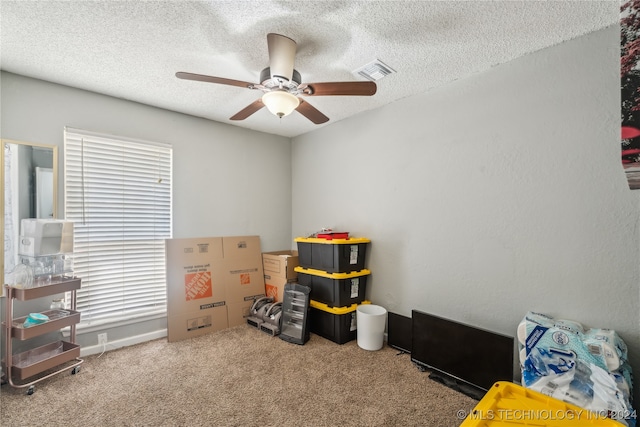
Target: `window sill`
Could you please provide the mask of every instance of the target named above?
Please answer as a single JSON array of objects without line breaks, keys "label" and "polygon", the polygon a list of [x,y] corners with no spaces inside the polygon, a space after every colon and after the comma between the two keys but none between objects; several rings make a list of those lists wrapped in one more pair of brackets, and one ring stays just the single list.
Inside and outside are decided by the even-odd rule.
[{"label": "window sill", "polygon": [[[121,327],[167,317],[167,312],[164,310],[156,313],[136,315],[124,318],[114,319],[105,319],[91,322],[91,321],[80,322],[76,327],[76,334],[85,334],[107,330]],[[65,328],[62,332],[64,337],[68,337],[70,334],[70,328]]]}]

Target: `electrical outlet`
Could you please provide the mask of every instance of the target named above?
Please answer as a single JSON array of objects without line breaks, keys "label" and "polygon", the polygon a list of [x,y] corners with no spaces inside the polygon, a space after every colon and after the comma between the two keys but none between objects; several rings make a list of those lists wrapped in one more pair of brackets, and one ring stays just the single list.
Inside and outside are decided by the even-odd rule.
[{"label": "electrical outlet", "polygon": [[100,333],[102,334],[98,334],[98,344],[101,345],[106,345],[107,343],[107,333]]}]

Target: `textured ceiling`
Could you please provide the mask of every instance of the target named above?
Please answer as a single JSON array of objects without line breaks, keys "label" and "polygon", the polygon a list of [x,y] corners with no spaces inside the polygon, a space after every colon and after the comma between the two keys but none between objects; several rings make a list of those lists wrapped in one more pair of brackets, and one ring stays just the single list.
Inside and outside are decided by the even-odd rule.
[{"label": "textured ceiling", "polygon": [[[0,0],[0,66],[2,70],[265,132],[292,137],[470,75],[535,51],[617,23],[619,18],[619,1],[290,1],[22,1]],[[285,35],[298,42],[295,66],[305,83],[363,80],[352,71],[377,58],[398,72],[378,81],[378,91],[373,97],[312,97],[306,99],[331,119],[325,125],[314,125],[297,112],[279,120],[264,108],[243,121],[230,121],[229,117],[260,97],[261,92],[237,87],[183,80],[174,77],[178,70],[258,83],[260,71],[269,65],[266,36],[269,31]]]}]

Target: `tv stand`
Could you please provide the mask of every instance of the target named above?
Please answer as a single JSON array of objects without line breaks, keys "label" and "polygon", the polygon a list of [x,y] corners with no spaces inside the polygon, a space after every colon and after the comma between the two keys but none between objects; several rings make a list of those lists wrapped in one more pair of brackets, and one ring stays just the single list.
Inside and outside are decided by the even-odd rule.
[{"label": "tv stand", "polygon": [[445,374],[437,372],[432,372],[429,374],[429,378],[442,384],[450,388],[466,395],[476,400],[480,401],[485,394],[487,392],[478,387],[473,386],[467,383]]}]

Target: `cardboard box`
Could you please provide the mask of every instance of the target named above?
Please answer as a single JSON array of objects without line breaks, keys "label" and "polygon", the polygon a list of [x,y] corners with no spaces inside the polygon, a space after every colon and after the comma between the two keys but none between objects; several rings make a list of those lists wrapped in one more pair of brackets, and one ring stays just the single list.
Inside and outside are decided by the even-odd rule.
[{"label": "cardboard box", "polygon": [[229,303],[241,302],[245,301],[247,297],[253,298],[255,295],[264,294],[264,276],[261,264],[257,263],[255,258],[253,262],[249,262],[245,259],[225,259],[223,263],[224,270],[223,274],[224,278],[226,298]]},{"label": "cardboard box", "polygon": [[251,258],[251,262],[255,262],[255,259],[260,259],[261,251],[261,244],[259,236],[231,236],[227,237],[223,237],[223,254],[224,258]]},{"label": "cardboard box", "polygon": [[281,277],[273,277],[265,274],[264,278],[265,282],[265,294],[266,296],[274,298],[274,301],[279,302],[283,302],[283,298],[284,286],[288,283],[296,282],[295,280],[291,281]]},{"label": "cardboard box", "polygon": [[280,277],[272,277],[266,274],[265,274],[264,278],[265,282],[265,294],[267,297],[271,297],[277,302],[282,302],[283,300],[284,285],[289,282],[285,279]]},{"label": "cardboard box", "polygon": [[265,291],[266,295],[274,298],[278,302],[282,302],[283,298],[284,284],[297,281],[297,273],[294,268],[299,265],[298,256],[298,252],[294,250],[284,250],[282,251],[266,252],[262,254],[263,267],[264,271]]},{"label": "cardboard box", "polygon": [[266,252],[262,254],[263,267],[265,276],[285,278],[288,281],[294,281],[297,277],[297,273],[295,269],[299,264],[298,252],[294,250],[282,251]]},{"label": "cardboard box", "polygon": [[229,305],[238,303],[251,304],[256,295],[264,296],[264,283],[259,236],[235,236],[233,237],[220,237],[173,239],[166,239],[167,316],[168,340],[172,342],[227,328],[231,323],[229,319],[230,311],[234,324],[237,324],[237,306],[229,310]]},{"label": "cardboard box", "polygon": [[244,236],[240,237],[223,237],[224,256],[223,265],[223,281],[225,285],[226,299],[228,303],[238,303],[247,301],[250,297],[251,301],[255,296],[264,294],[264,275],[262,263],[260,244],[260,240],[258,236]]},{"label": "cardboard box", "polygon": [[173,342],[202,335],[227,328],[228,327],[227,308],[224,301],[220,306],[202,309],[198,311],[185,312],[174,315],[169,315],[167,319],[168,337],[168,342]]}]

